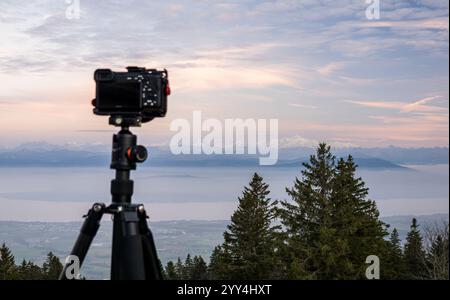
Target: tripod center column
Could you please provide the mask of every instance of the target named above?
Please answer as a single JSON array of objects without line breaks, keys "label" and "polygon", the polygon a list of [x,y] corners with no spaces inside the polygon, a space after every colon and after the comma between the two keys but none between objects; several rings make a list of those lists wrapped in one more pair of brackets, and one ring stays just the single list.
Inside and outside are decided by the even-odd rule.
[{"label": "tripod center column", "polygon": [[130,178],[130,171],[136,169],[136,162],[130,160],[128,154],[131,149],[135,149],[137,144],[137,137],[130,132],[127,128],[122,128],[121,131],[113,136],[113,143],[112,156],[111,169],[116,170],[116,175],[114,180],[112,180],[111,185],[112,203],[131,203],[131,200],[133,192],[133,182]]}]

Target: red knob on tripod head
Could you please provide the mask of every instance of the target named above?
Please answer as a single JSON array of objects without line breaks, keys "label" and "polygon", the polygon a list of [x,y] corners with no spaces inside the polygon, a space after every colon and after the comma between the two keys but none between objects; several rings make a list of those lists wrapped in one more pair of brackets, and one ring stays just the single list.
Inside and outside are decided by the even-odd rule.
[{"label": "red knob on tripod head", "polygon": [[146,148],[143,146],[139,146],[130,147],[127,151],[127,158],[132,162],[141,163],[145,161],[148,157],[148,153]]}]

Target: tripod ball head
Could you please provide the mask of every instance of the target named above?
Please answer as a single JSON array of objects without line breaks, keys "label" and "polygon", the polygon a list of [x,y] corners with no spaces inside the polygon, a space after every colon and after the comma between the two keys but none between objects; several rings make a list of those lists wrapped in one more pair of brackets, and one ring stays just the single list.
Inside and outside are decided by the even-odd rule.
[{"label": "tripod ball head", "polygon": [[127,156],[130,161],[133,162],[137,163],[141,163],[145,162],[148,156],[148,152],[146,148],[144,146],[138,145],[139,146],[135,146],[128,148],[127,152]]},{"label": "tripod ball head", "polygon": [[145,162],[148,156],[147,149],[143,146],[137,144],[137,139],[136,135],[132,134],[127,127],[122,127],[121,131],[113,136],[113,146],[111,168],[120,171],[128,171],[136,169],[136,164]]}]

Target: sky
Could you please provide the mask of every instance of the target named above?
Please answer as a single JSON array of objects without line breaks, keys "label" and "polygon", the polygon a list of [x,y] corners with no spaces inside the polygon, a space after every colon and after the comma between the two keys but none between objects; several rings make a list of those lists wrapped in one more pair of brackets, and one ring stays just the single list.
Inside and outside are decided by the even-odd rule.
[{"label": "sky", "polygon": [[[174,133],[170,131],[170,122],[179,118],[191,120],[193,111],[200,110],[205,118],[225,119],[230,118],[279,119],[280,146],[310,146],[319,141],[325,141],[337,146],[383,147],[391,145],[405,147],[423,147],[448,146],[449,142],[449,2],[445,0],[381,0],[380,20],[370,20],[365,16],[368,5],[365,0],[250,0],[226,1],[182,0],[178,1],[96,0],[0,0],[0,127],[0,148],[36,141],[43,141],[56,144],[78,144],[109,143],[114,129],[107,125],[107,118],[92,115],[90,103],[95,91],[93,73],[96,68],[109,68],[119,71],[130,65],[169,69],[173,94],[169,100],[169,112],[166,118],[156,120],[135,131],[144,143],[167,146]],[[74,1],[80,5],[79,15],[69,14]]]}]

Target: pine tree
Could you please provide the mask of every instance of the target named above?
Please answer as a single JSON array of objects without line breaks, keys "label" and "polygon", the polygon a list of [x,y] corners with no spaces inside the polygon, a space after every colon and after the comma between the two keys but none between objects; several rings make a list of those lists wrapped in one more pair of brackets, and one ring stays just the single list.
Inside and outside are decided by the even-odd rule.
[{"label": "pine tree", "polygon": [[164,271],[165,279],[170,280],[205,280],[210,279],[208,275],[208,266],[204,260],[201,256],[196,256],[192,259],[191,255],[188,254],[184,264],[179,257],[176,264],[171,261],[168,262]]},{"label": "pine tree", "polygon": [[335,157],[331,154],[330,147],[324,144],[320,144],[315,155],[311,155],[309,163],[303,163],[302,178],[296,178],[292,189],[286,189],[288,195],[292,198],[292,202],[284,201],[280,210],[281,221],[285,228],[286,238],[286,248],[283,252],[289,256],[283,258],[287,265],[287,271],[290,279],[319,279],[326,278],[335,259],[331,253],[332,249],[331,244],[336,232],[331,226],[331,215],[330,198],[332,191],[333,179],[335,175]]},{"label": "pine tree", "polygon": [[28,280],[29,275],[28,273],[27,266],[28,264],[26,260],[24,258],[21,264],[18,268],[18,272],[19,274],[20,280]]},{"label": "pine tree", "polygon": [[191,280],[193,267],[193,261],[190,254],[188,254],[184,263],[183,271],[182,272],[182,276],[183,280]]},{"label": "pine tree", "polygon": [[195,256],[193,260],[193,264],[190,276],[190,280],[206,280],[207,278],[207,274],[208,268],[206,263],[202,257],[200,256]]},{"label": "pine tree", "polygon": [[245,187],[242,197],[239,198],[239,206],[231,218],[231,222],[224,234],[224,242],[221,248],[217,248],[215,254],[224,256],[214,258],[213,263],[229,261],[228,266],[215,266],[222,270],[226,268],[226,274],[221,274],[236,280],[243,279],[271,279],[276,262],[275,261],[276,232],[278,227],[272,225],[276,216],[276,202],[272,202],[268,196],[270,192],[267,184],[263,182],[263,178],[255,173],[248,187]]},{"label": "pine tree", "polygon": [[402,257],[401,240],[400,240],[398,232],[396,228],[394,228],[390,236],[390,244],[392,247],[393,251],[395,254],[399,259]]},{"label": "pine tree", "polygon": [[213,280],[231,280],[230,273],[231,257],[228,252],[225,251],[222,246],[216,246],[213,251],[210,258],[210,263],[208,267],[208,279]]},{"label": "pine tree", "polygon": [[325,144],[320,144],[315,155],[311,156],[309,163],[305,163],[301,178],[296,178],[293,188],[287,190],[288,195],[293,199],[289,202],[283,202],[280,211],[281,220],[286,230],[286,248],[283,252],[285,256],[283,259],[286,264],[289,278],[294,279],[360,279],[364,278],[366,266],[365,262],[367,255],[381,255],[385,253],[387,244],[384,238],[386,234],[385,225],[379,221],[379,213],[374,201],[367,199],[368,190],[361,178],[356,177],[356,171],[357,167],[350,155],[347,160],[341,159],[336,163],[336,158],[332,155],[330,147]]},{"label": "pine tree", "polygon": [[449,242],[448,237],[443,237],[440,235],[438,235],[432,244],[428,254],[427,255],[427,261],[429,273],[429,277],[434,280],[449,280]]},{"label": "pine tree", "polygon": [[165,271],[166,279],[169,280],[178,280],[177,272],[176,269],[175,264],[171,261],[169,261],[166,266]]},{"label": "pine tree", "polygon": [[336,255],[340,256],[336,263],[335,278],[340,279],[364,279],[367,266],[365,263],[366,258],[371,255],[376,255],[383,258],[388,251],[388,242],[384,239],[387,236],[386,225],[379,220],[379,212],[377,208],[376,203],[368,198],[368,191],[362,178],[356,176],[357,165],[355,163],[351,155],[345,160],[341,158],[337,163],[335,177],[333,181],[333,191],[331,195],[332,219],[332,228],[336,230],[335,243]]},{"label": "pine tree", "polygon": [[158,266],[161,273],[162,279],[166,280],[167,279],[167,275],[164,268],[162,263],[160,259],[158,259]]},{"label": "pine tree", "polygon": [[394,228],[390,235],[388,246],[388,253],[383,257],[381,266],[383,277],[383,279],[390,280],[396,280],[403,279],[405,270],[404,269],[404,261],[400,238],[397,229]]},{"label": "pine tree", "polygon": [[6,245],[4,242],[3,244],[0,248],[0,279],[3,280],[13,280],[17,279],[17,275],[15,263],[15,259],[11,251]]},{"label": "pine tree", "polygon": [[63,269],[63,266],[59,258],[55,256],[52,252],[48,252],[46,260],[43,265],[43,269],[44,275],[47,280],[57,280]]},{"label": "pine tree", "polygon": [[184,268],[185,268],[182,261],[180,257],[179,257],[176,264],[175,265],[176,279],[179,280],[186,280],[186,278],[184,278],[184,274],[185,274]]},{"label": "pine tree", "polygon": [[423,248],[423,242],[421,234],[419,230],[419,226],[415,217],[412,221],[411,228],[407,235],[404,253],[406,273],[406,279],[419,280],[425,278],[426,265],[425,264],[425,252]]},{"label": "pine tree", "polygon": [[18,272],[20,280],[44,280],[45,278],[42,269],[38,266],[31,262],[27,262],[26,260],[23,260],[21,264],[18,268]]}]

